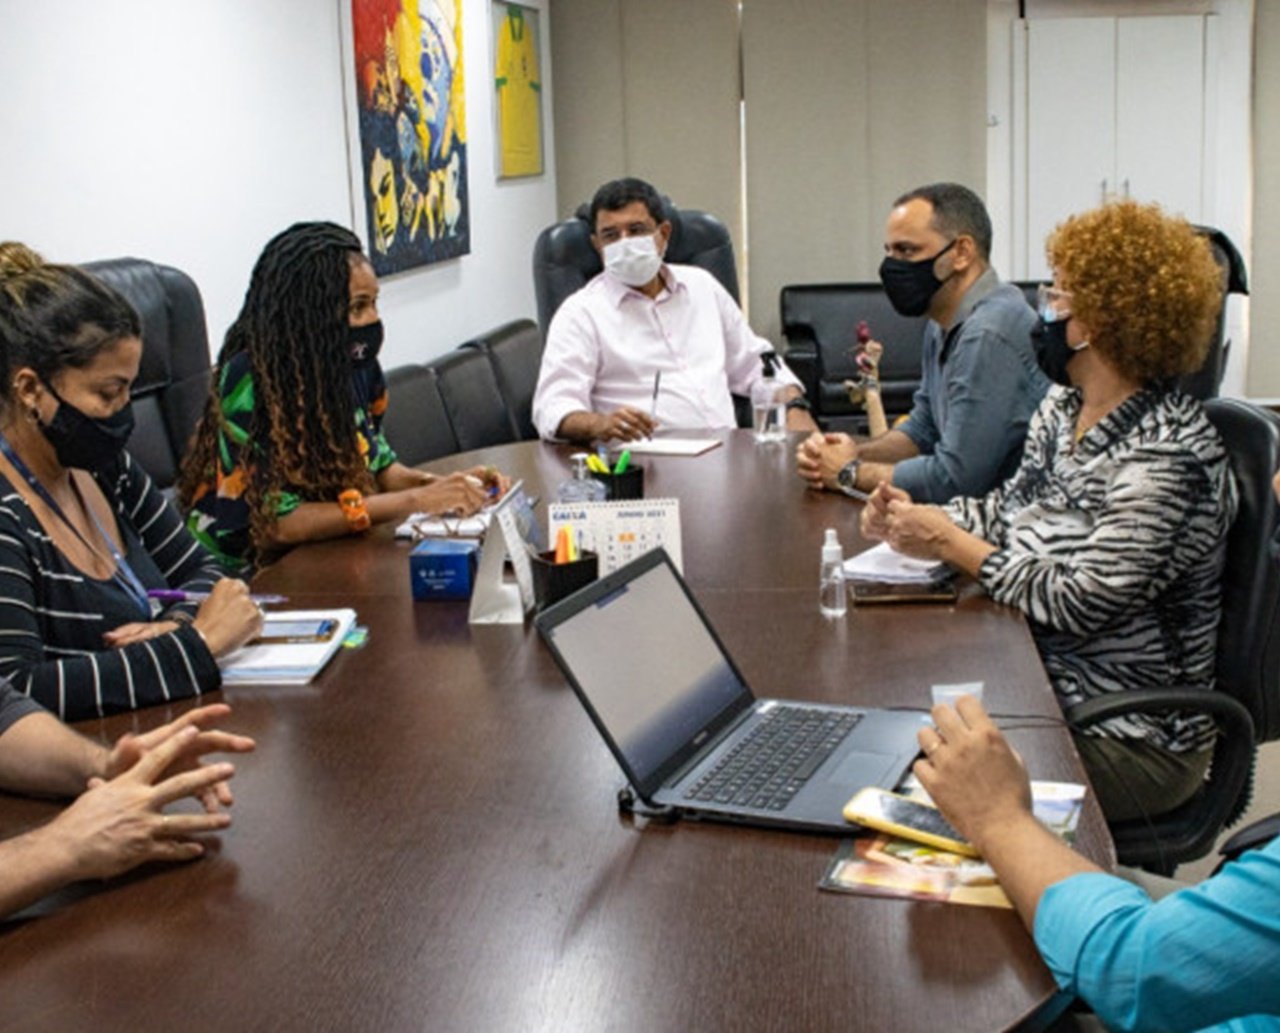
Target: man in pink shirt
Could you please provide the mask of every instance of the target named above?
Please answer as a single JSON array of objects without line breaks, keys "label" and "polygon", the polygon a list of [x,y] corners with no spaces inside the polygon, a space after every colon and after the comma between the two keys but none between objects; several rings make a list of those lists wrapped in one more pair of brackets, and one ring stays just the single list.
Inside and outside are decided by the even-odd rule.
[{"label": "man in pink shirt", "polygon": [[[603,258],[604,271],[563,302],[550,324],[533,406],[533,420],[543,438],[586,442],[611,439],[627,441],[651,435],[658,426],[686,429],[732,428],[736,423],[731,393],[747,395],[764,374],[762,355],[774,348],[752,332],[736,302],[710,273],[696,266],[668,265],[662,260],[672,231],[658,192],[646,182],[630,178],[609,182],[598,190],[591,204],[592,242]],[[808,432],[816,429],[798,379],[777,361],[778,401],[787,405],[787,429]]]}]

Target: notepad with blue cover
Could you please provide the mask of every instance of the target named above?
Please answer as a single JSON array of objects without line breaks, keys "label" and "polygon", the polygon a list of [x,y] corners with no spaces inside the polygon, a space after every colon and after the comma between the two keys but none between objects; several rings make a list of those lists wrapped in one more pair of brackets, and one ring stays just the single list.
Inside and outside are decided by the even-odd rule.
[{"label": "notepad with blue cover", "polygon": [[916,733],[928,715],[788,700],[761,700],[753,694],[663,549],[657,548],[546,610],[536,619],[538,630],[638,795],[649,807],[666,807],[688,816],[815,831],[847,833],[854,827],[841,814],[847,799],[864,786],[895,787],[918,752]]},{"label": "notepad with blue cover", "polygon": [[266,614],[263,636],[270,638],[273,629],[302,622],[334,620],[332,633],[321,641],[253,641],[227,654],[218,661],[224,685],[255,684],[304,684],[309,682],[323,669],[340,647],[356,622],[356,611],[349,609],[272,611]]}]

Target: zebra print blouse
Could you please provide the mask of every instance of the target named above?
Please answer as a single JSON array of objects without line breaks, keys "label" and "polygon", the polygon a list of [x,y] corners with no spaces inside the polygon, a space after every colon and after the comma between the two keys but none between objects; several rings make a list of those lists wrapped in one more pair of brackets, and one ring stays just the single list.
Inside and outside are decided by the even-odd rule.
[{"label": "zebra print blouse", "polygon": [[[979,581],[994,600],[1025,612],[1049,677],[1063,708],[1106,693],[1161,686],[1212,689],[1225,536],[1235,511],[1236,496],[1224,446],[1198,402],[1178,392],[1139,391],[1075,441],[1075,426],[1082,399],[1077,390],[1054,386],[1030,421],[1020,469],[1003,485],[983,498],[955,500],[945,508],[958,525],[996,546],[979,571]],[[1205,748],[1213,742],[1213,723],[1206,715],[1117,717],[1093,727],[1088,734],[1140,739],[1173,752]]]}]

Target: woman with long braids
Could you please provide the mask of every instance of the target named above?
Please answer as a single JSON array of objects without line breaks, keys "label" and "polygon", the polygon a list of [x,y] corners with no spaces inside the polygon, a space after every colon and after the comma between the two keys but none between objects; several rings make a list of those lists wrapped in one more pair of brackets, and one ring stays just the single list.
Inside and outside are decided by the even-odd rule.
[{"label": "woman with long braids", "polygon": [[228,330],[218,361],[213,391],[179,480],[178,491],[192,534],[225,562],[236,565],[266,561],[297,543],[359,533],[374,525],[420,512],[470,515],[486,504],[492,490],[506,490],[506,478],[487,467],[441,477],[401,465],[381,431],[388,395],[377,357],[384,335],[377,308],[378,283],[356,235],[334,223],[298,223],[271,239],[257,261],[240,315]]},{"label": "woman with long braids", "polygon": [[[129,393],[142,355],[139,316],[122,297],[77,267],[48,264],[22,244],[0,243],[0,679],[69,721],[181,699],[217,689],[221,681],[216,659],[256,635],[263,619],[242,581],[228,578],[185,530],[181,517],[124,449],[133,424]],[[189,601],[161,608],[152,597],[156,591],[173,589],[209,595],[198,607]]]}]

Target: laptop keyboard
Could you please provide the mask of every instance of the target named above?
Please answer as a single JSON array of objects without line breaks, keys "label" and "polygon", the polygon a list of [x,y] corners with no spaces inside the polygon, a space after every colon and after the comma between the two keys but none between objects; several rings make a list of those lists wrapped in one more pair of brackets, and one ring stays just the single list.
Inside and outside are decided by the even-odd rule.
[{"label": "laptop keyboard", "polygon": [[695,783],[686,793],[686,799],[778,811],[783,810],[862,718],[860,713],[828,712],[796,707],[776,706],[762,716],[754,729],[721,758],[714,768]]}]

